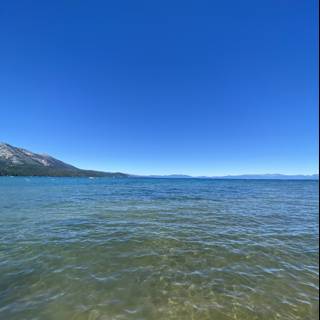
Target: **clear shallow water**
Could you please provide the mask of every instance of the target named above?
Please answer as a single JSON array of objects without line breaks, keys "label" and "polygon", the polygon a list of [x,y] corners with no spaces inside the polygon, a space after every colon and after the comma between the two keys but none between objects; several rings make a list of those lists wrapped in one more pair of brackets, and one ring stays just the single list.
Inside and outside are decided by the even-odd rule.
[{"label": "clear shallow water", "polygon": [[4,178],[0,179],[0,319],[90,320],[105,319],[169,319],[193,320],[212,319],[216,320],[233,319],[316,319],[318,312],[318,183],[313,181],[243,181],[179,179],[122,179],[36,178]]}]

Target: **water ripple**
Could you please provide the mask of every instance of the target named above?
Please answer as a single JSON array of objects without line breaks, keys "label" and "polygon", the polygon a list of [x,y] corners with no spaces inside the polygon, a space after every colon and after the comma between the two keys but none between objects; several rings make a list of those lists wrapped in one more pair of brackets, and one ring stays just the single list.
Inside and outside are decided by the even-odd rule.
[{"label": "water ripple", "polygon": [[316,319],[319,307],[318,228],[318,183],[313,181],[234,181],[185,179],[181,180],[151,179],[118,179],[38,178],[0,178],[0,319],[30,319],[67,320],[154,319],[201,320],[210,319],[225,320]]}]

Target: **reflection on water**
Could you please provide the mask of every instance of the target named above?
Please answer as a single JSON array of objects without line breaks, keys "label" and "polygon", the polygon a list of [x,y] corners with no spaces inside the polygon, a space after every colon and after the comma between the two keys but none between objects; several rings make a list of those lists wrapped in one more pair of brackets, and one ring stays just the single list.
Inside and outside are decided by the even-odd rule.
[{"label": "reflection on water", "polygon": [[44,319],[48,320],[113,319],[182,320],[223,319],[316,319],[318,312],[318,185],[315,181],[243,181],[176,179],[135,179],[21,178],[0,178],[0,319]]}]

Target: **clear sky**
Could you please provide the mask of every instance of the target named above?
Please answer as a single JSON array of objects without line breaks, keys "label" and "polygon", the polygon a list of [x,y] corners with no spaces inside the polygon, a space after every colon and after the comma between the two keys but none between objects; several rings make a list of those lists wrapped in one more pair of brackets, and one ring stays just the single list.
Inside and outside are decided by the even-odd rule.
[{"label": "clear sky", "polygon": [[215,175],[253,173],[316,173],[318,165],[318,62],[317,23],[318,2],[313,0],[174,1],[98,1],[94,0],[86,1],[18,1],[2,0],[0,6],[0,140],[38,152],[44,152],[83,168],[128,172],[136,174],[161,174],[182,173],[196,175]]}]

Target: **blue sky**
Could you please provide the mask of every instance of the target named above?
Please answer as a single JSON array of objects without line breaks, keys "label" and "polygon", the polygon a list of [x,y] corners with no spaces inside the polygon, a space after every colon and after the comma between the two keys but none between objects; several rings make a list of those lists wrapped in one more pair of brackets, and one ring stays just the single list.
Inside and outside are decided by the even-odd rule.
[{"label": "blue sky", "polygon": [[215,1],[13,1],[0,1],[0,140],[38,152],[44,152],[83,168],[119,171],[141,174],[159,174],[182,173],[196,175],[215,175],[253,173],[316,173],[318,165],[318,87],[317,1],[305,0]]}]

